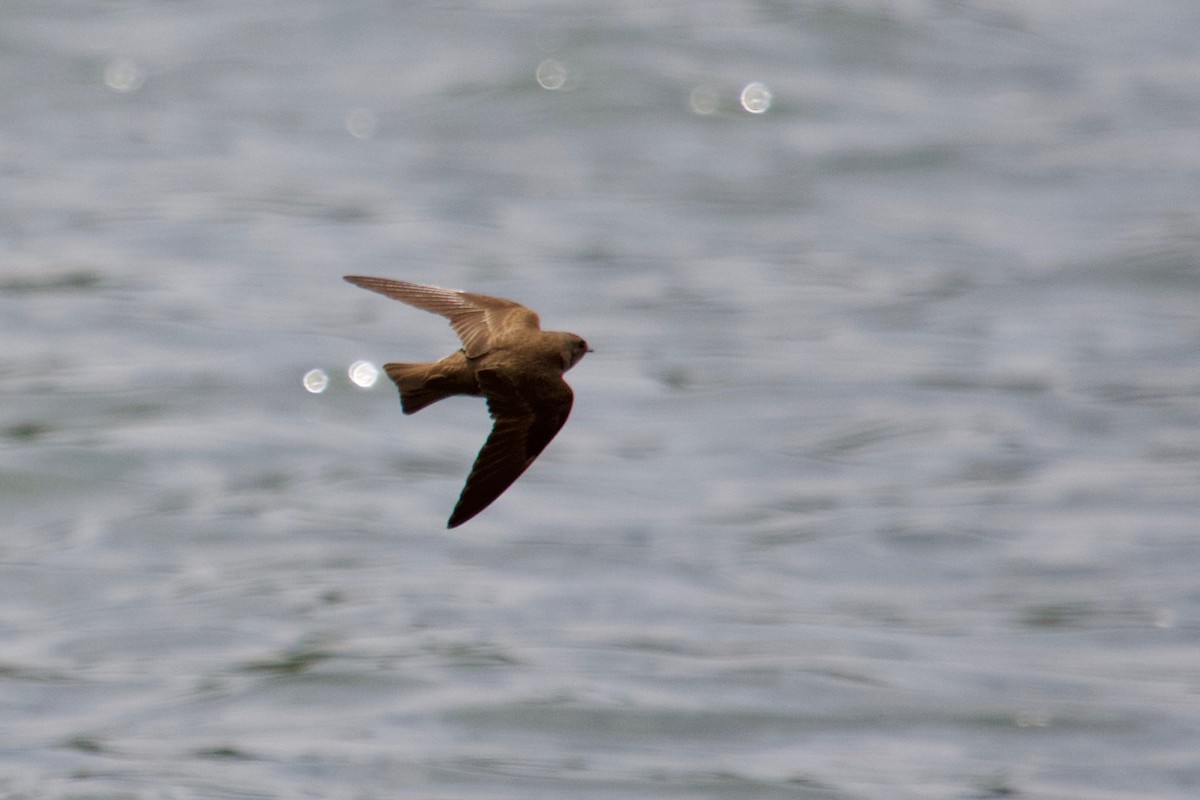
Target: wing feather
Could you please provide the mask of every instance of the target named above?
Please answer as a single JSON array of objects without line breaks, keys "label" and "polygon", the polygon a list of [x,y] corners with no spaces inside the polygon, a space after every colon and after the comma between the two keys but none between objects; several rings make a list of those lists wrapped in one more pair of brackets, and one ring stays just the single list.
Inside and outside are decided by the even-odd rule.
[{"label": "wing feather", "polygon": [[467,356],[473,358],[483,355],[491,350],[493,339],[513,326],[537,329],[540,323],[536,313],[520,304],[501,298],[432,286],[381,278],[358,276],[345,276],[345,281],[427,311],[447,317],[462,342]]},{"label": "wing feather", "polygon": [[479,370],[477,377],[487,399],[490,413],[494,420],[493,428],[475,461],[458,502],[448,522],[448,527],[453,528],[467,521],[491,504],[518,479],[563,427],[569,415],[573,402],[573,394],[569,386],[559,378],[557,384],[531,397],[521,392],[506,378],[492,370]]}]

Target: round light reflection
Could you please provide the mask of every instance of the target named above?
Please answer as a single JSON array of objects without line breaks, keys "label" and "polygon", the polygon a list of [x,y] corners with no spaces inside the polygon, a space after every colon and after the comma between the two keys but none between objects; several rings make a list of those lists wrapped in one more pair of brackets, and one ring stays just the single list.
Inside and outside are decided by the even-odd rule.
[{"label": "round light reflection", "polygon": [[356,385],[362,388],[370,388],[375,384],[378,378],[379,372],[378,368],[370,362],[363,360],[359,360],[350,365],[348,371],[348,375],[351,381]]},{"label": "round light reflection", "polygon": [[712,85],[702,84],[695,87],[689,95],[689,105],[693,113],[700,115],[711,115],[717,111],[719,104],[719,93]]},{"label": "round light reflection", "polygon": [[303,385],[306,390],[311,393],[316,394],[322,393],[327,388],[329,381],[328,376],[323,369],[312,369],[305,373],[303,377]]},{"label": "round light reflection", "polygon": [[567,83],[568,73],[566,66],[560,61],[553,59],[547,59],[539,64],[536,71],[536,80],[542,88],[550,90],[559,90]]},{"label": "round light reflection", "polygon": [[747,84],[743,89],[740,96],[740,102],[743,108],[749,113],[758,114],[764,113],[770,108],[772,101],[772,94],[766,85],[758,81]]},{"label": "round light reflection", "polygon": [[377,121],[375,114],[369,109],[363,108],[357,108],[350,111],[347,115],[345,123],[348,132],[357,139],[369,139],[376,133]]},{"label": "round light reflection", "polygon": [[118,58],[109,62],[105,69],[104,76],[105,84],[112,90],[124,93],[134,92],[142,86],[146,78],[146,73],[136,62],[127,58]]}]

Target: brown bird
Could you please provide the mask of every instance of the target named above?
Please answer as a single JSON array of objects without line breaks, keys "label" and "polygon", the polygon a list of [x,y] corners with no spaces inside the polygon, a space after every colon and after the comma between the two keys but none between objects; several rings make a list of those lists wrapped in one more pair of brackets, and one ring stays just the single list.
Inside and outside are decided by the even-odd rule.
[{"label": "brown bird", "polygon": [[485,396],[494,425],[479,453],[446,527],[455,528],[487,508],[528,468],[564,425],[573,405],[573,392],[562,376],[591,350],[582,338],[572,333],[541,331],[537,313],[510,300],[454,290],[374,277],[344,276],[348,282],[427,311],[445,316],[463,343],[461,350],[432,363],[387,363],[383,368],[399,389],[403,413],[410,414],[452,395]]}]

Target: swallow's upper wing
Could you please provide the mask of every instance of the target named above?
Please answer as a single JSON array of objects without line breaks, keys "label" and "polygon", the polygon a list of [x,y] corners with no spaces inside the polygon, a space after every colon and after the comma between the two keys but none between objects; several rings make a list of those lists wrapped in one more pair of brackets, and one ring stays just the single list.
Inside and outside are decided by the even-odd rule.
[{"label": "swallow's upper wing", "polygon": [[473,358],[486,354],[491,348],[493,339],[508,330],[516,328],[539,328],[539,318],[533,311],[513,301],[479,294],[375,277],[345,276],[346,281],[430,312],[446,316],[463,343],[466,356]]},{"label": "swallow's upper wing", "polygon": [[483,510],[502,494],[533,462],[565,424],[573,403],[573,392],[565,382],[556,377],[556,383],[541,386],[535,397],[524,395],[506,378],[494,370],[482,369],[475,374],[486,397],[494,425],[472,468],[458,502],[448,522],[450,528],[457,527]]}]

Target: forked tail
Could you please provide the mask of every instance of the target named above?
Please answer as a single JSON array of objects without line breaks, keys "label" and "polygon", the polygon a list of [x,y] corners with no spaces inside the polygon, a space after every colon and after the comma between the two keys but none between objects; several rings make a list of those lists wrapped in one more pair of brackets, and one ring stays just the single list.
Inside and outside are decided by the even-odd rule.
[{"label": "forked tail", "polygon": [[384,365],[384,370],[399,389],[403,414],[412,414],[433,403],[457,393],[455,387],[449,382],[434,373],[435,363],[389,363]]}]

